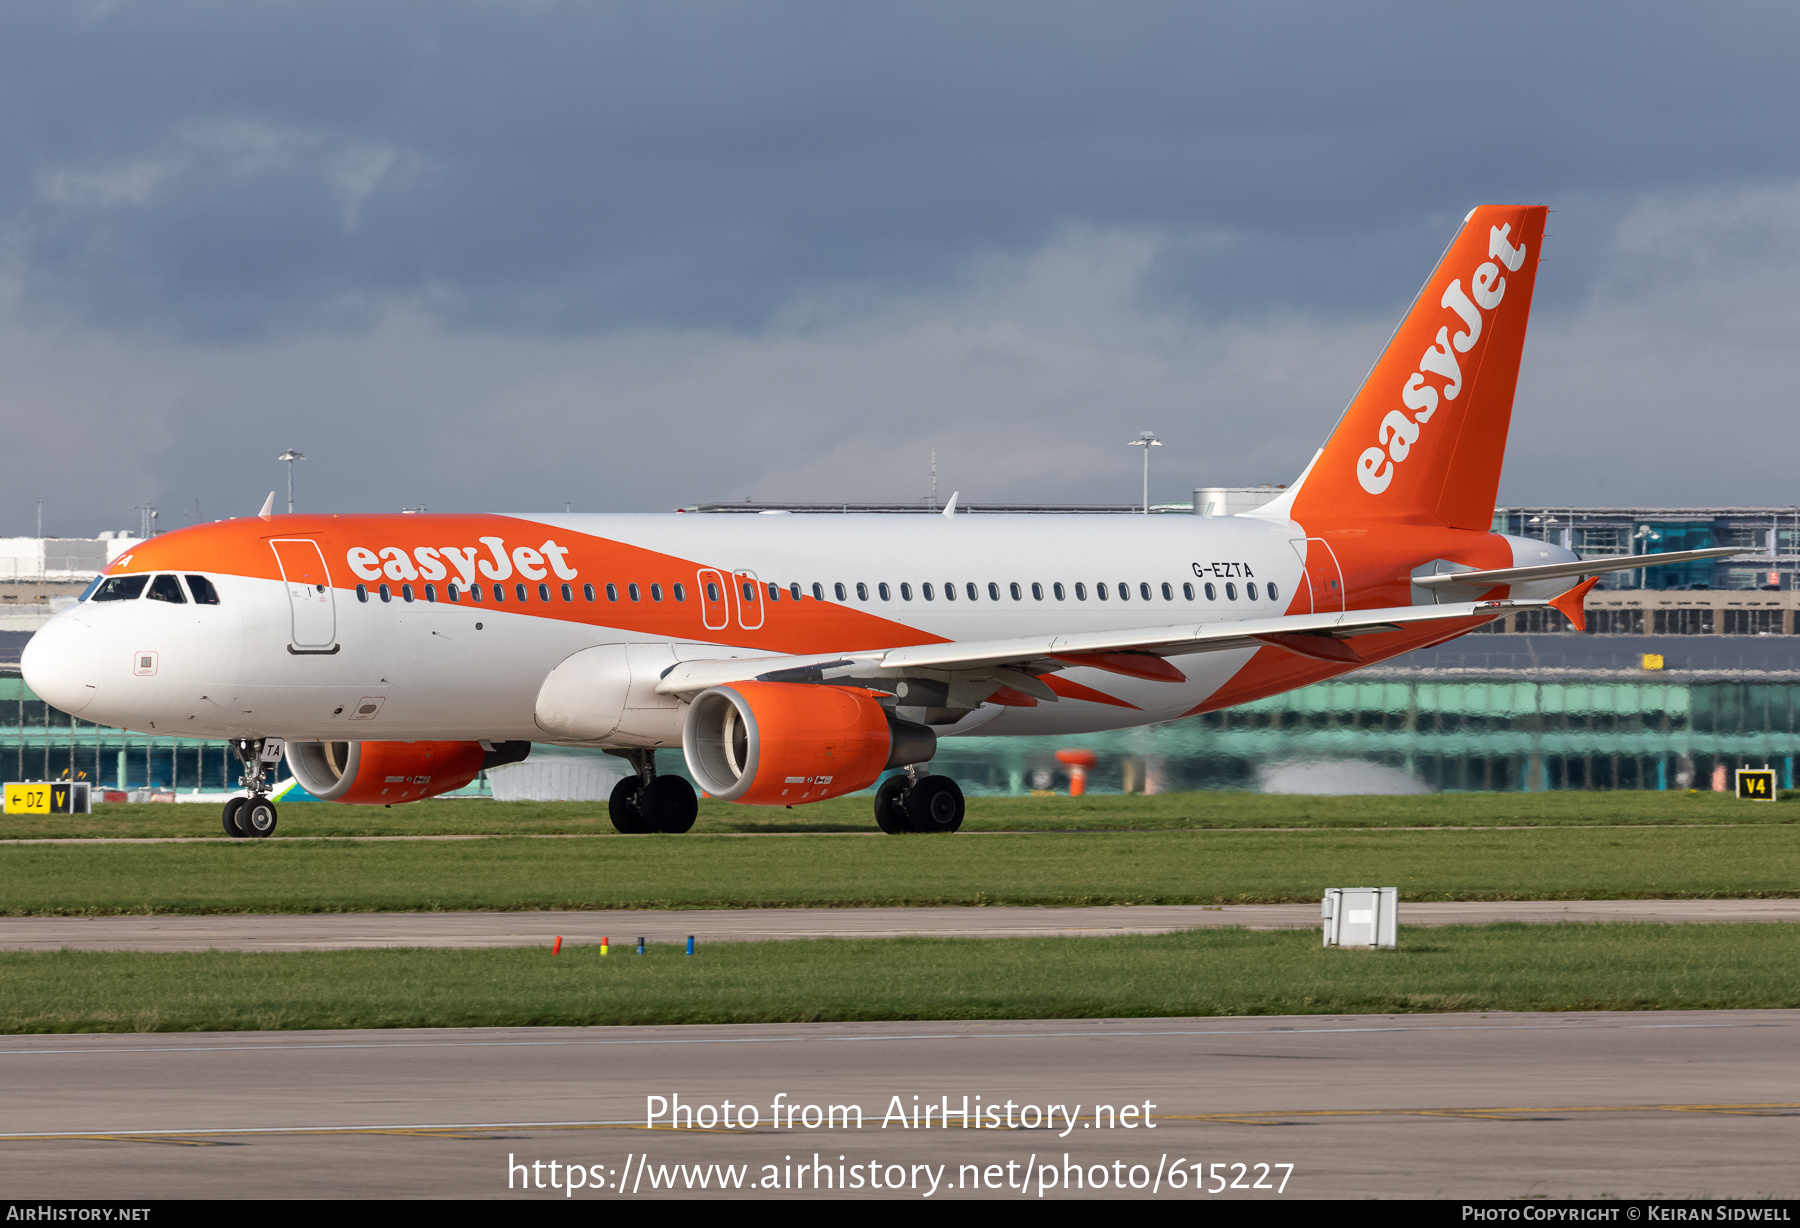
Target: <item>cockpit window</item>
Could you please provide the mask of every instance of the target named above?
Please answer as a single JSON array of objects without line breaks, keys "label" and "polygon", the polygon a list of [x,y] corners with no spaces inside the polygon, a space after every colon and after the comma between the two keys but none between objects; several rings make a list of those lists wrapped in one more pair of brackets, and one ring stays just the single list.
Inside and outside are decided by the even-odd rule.
[{"label": "cockpit window", "polygon": [[95,602],[133,600],[139,598],[149,580],[148,575],[134,575],[114,576],[105,578],[90,599]]},{"label": "cockpit window", "polygon": [[219,595],[213,583],[206,577],[199,575],[188,575],[186,578],[196,604],[220,605]]},{"label": "cockpit window", "polygon": [[105,577],[96,577],[84,590],[79,597],[77,601],[86,601],[93,595],[95,591],[104,581]]},{"label": "cockpit window", "polygon": [[157,575],[149,586],[148,599],[168,602],[176,604],[185,604],[187,599],[178,578],[173,575]]}]

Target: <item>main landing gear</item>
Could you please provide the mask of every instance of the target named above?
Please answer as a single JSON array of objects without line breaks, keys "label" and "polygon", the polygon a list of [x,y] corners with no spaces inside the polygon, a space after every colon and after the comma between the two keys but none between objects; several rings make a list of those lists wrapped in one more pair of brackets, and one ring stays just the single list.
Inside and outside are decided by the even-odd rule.
[{"label": "main landing gear", "polygon": [[244,765],[239,784],[250,792],[248,797],[233,797],[225,805],[222,816],[225,833],[234,838],[267,838],[276,829],[278,815],[275,805],[268,797],[267,774],[271,766],[279,762],[282,752],[281,739],[239,739],[233,740],[232,749]]},{"label": "main landing gear", "polygon": [[925,775],[924,764],[908,766],[904,774],[891,775],[878,789],[875,801],[875,814],[878,827],[887,834],[938,832],[948,833],[958,830],[964,817],[965,807],[962,793],[954,780],[945,776]]},{"label": "main landing gear", "polygon": [[656,774],[653,750],[639,749],[626,752],[613,752],[630,761],[636,773],[621,780],[612,792],[609,802],[610,819],[621,834],[684,833],[691,829],[697,816],[698,800],[693,787],[684,777]]}]

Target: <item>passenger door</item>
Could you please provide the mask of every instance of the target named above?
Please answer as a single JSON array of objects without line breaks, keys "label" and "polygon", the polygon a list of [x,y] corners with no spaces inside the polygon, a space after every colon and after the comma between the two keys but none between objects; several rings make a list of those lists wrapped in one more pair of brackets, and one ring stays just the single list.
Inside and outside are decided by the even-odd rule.
[{"label": "passenger door", "polygon": [[275,539],[270,542],[282,574],[292,613],[292,636],[290,650],[297,653],[335,652],[335,612],[334,595],[325,561],[316,543],[309,539]]}]

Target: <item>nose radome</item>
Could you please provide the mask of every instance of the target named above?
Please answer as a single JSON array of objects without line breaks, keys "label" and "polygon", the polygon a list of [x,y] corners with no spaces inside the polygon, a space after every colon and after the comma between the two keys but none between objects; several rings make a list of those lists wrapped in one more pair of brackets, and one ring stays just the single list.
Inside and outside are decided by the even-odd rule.
[{"label": "nose radome", "polygon": [[99,663],[95,658],[95,635],[91,628],[73,616],[74,611],[66,611],[55,616],[28,641],[21,658],[21,672],[27,684],[36,695],[61,711],[73,715],[87,707],[95,697]]}]

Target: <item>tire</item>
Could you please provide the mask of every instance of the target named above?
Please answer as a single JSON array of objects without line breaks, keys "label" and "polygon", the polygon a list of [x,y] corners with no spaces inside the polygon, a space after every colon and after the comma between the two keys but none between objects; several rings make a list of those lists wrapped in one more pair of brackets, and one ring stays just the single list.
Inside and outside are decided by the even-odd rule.
[{"label": "tire", "polygon": [[274,833],[277,823],[277,811],[274,803],[263,795],[246,799],[237,813],[237,821],[245,836],[253,838],[266,838]]},{"label": "tire", "polygon": [[609,814],[613,825],[620,834],[646,834],[654,830],[640,812],[639,806],[642,783],[635,774],[620,779],[609,798]]},{"label": "tire", "polygon": [[950,777],[933,775],[927,777],[912,788],[906,799],[906,813],[912,831],[948,833],[958,831],[964,816],[964,800],[958,785]]},{"label": "tire", "polygon": [[685,778],[673,775],[660,775],[653,778],[644,788],[639,800],[644,819],[651,825],[651,830],[672,834],[680,834],[689,831],[696,821],[698,801],[694,788]]},{"label": "tire", "polygon": [[228,836],[235,838],[244,838],[248,833],[238,826],[238,816],[247,798],[241,797],[233,797],[227,801],[224,807],[222,816],[224,829]]},{"label": "tire", "polygon": [[905,796],[910,780],[904,773],[888,777],[878,789],[874,805],[875,817],[878,828],[883,832],[890,835],[909,833],[912,829],[907,817]]}]

